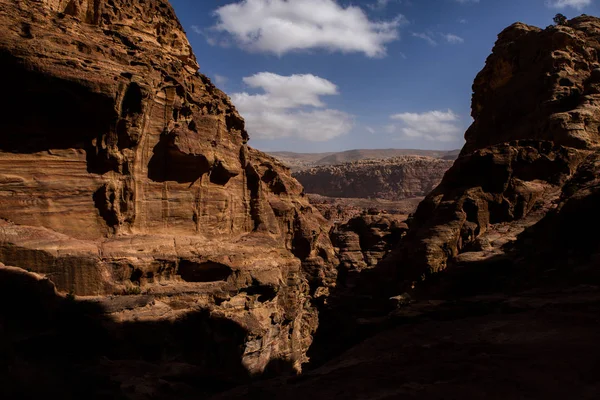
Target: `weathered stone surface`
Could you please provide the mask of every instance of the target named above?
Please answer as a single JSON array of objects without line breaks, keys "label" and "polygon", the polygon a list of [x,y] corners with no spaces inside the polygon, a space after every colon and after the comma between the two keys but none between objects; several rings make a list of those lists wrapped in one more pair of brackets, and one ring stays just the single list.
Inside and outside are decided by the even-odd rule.
[{"label": "weathered stone surface", "polygon": [[[272,360],[280,360],[299,370],[317,324],[317,313],[312,300],[326,295],[335,281],[335,255],[321,216],[309,203],[287,168],[270,156],[248,147],[244,123],[227,96],[202,75],[184,32],[167,0],[46,0],[34,1],[0,0],[0,61],[7,78],[4,91],[11,94],[0,118],[0,262],[42,274],[52,281],[61,293],[71,292],[76,296],[101,296],[99,302],[117,322],[146,321],[184,324],[188,314],[201,312],[240,328],[219,333],[223,340],[214,342],[215,351],[230,351],[228,345],[243,349],[236,356],[221,361],[210,355],[207,367],[259,375]],[[153,300],[121,301],[118,296],[149,295]],[[203,350],[198,350],[194,362],[202,359]],[[227,335],[242,335],[233,342]],[[244,365],[241,372],[231,365]],[[208,331],[201,338],[213,337]]]},{"label": "weathered stone surface", "polygon": [[425,196],[440,182],[445,172],[452,165],[452,161],[420,156],[404,156],[377,160],[365,160],[342,164],[316,167],[294,173],[294,177],[301,182],[307,193],[312,193],[332,197],[363,198],[377,198],[389,200],[400,200],[413,197]]},{"label": "weathered stone surface", "polygon": [[332,398],[349,400],[386,399],[413,399],[436,400],[446,398],[457,398],[470,400],[515,398],[530,399],[546,398],[555,399],[574,397],[584,399],[592,399],[598,396],[600,389],[595,374],[599,352],[596,341],[600,326],[594,322],[600,309],[599,286],[581,285],[573,288],[548,290],[494,298],[473,298],[455,305],[445,304],[428,307],[435,312],[416,312],[414,316],[406,312],[399,325],[366,340],[317,369],[308,372],[299,379],[295,377],[273,380],[236,389],[214,397],[216,399],[281,399]]},{"label": "weathered stone surface", "polygon": [[398,243],[408,228],[405,222],[405,216],[376,212],[366,213],[351,219],[346,223],[335,226],[331,234],[332,241],[338,253],[340,262],[338,269],[338,284],[352,291],[359,274],[364,270],[374,268]]},{"label": "weathered stone surface", "polygon": [[[578,187],[573,180],[588,163],[583,162],[598,150],[600,143],[598,128],[600,121],[600,92],[595,71],[600,65],[598,61],[600,22],[597,18],[584,16],[570,20],[567,26],[552,26],[544,30],[517,23],[502,32],[484,68],[475,79],[472,110],[474,122],[465,135],[467,142],[458,159],[439,185],[420,205],[410,224],[411,228],[404,242],[386,262],[397,270],[398,278],[406,286],[454,265],[461,266],[466,262],[502,257],[523,231],[530,230],[547,215],[562,212],[563,203],[569,202],[566,188]],[[553,234],[558,235],[557,227],[551,227]]]},{"label": "weathered stone surface", "polygon": [[574,173],[586,154],[574,149],[554,145],[550,142],[526,141],[516,141],[483,149],[461,157],[449,171],[445,179],[419,206],[411,223],[411,230],[400,250],[402,262],[399,273],[402,279],[417,280],[423,276],[444,270],[450,261],[461,254],[473,250],[474,241],[481,240],[506,224],[521,227],[508,240],[513,240],[526,226],[521,224],[527,219],[527,225],[535,224],[551,208],[560,195],[562,187]]},{"label": "weathered stone surface", "polygon": [[520,23],[508,27],[500,34],[497,42],[483,69],[477,76],[473,85],[472,116],[475,121],[465,134],[467,142],[461,153],[468,154],[478,149],[505,142],[522,139],[548,140],[558,145],[586,149],[595,149],[598,145],[598,100],[600,77],[594,71],[598,66],[598,53],[600,46],[595,36],[599,27],[597,18],[583,16],[571,20],[567,26],[552,26],[543,30]]}]

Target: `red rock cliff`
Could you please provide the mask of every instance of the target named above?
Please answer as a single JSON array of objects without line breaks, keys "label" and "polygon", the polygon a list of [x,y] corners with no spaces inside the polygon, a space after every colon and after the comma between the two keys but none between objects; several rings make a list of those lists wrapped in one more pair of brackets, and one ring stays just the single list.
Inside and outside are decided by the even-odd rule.
[{"label": "red rock cliff", "polygon": [[[311,300],[325,295],[335,280],[334,255],[327,233],[321,230],[322,217],[314,210],[287,169],[271,157],[248,147],[244,122],[227,96],[202,75],[182,28],[167,0],[44,0],[34,1],[0,0],[0,62],[8,79],[4,90],[11,98],[3,107],[0,125],[0,262],[43,274],[63,292],[71,291],[78,296],[140,293],[153,297],[149,305],[111,308],[116,319],[176,320],[189,311],[207,310],[211,317],[225,319],[241,326],[246,335],[240,360],[250,373],[260,373],[273,358],[291,362],[298,370],[317,324],[317,314]],[[112,302],[113,296],[100,301]]]}]

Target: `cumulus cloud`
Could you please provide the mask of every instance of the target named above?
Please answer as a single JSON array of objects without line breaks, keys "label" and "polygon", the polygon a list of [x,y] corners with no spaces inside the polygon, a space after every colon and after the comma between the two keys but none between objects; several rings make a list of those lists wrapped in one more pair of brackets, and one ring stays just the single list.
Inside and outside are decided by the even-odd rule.
[{"label": "cumulus cloud", "polygon": [[447,142],[459,139],[462,133],[462,129],[459,125],[459,117],[451,110],[445,111],[430,111],[422,113],[403,113],[395,114],[389,117],[398,123],[389,124],[386,128],[387,133],[401,133],[405,138],[422,139],[433,141]]},{"label": "cumulus cloud", "polygon": [[572,7],[578,9],[578,10],[590,5],[593,0],[548,0],[546,3],[549,7],[554,8],[559,8]]},{"label": "cumulus cloud", "polygon": [[447,34],[442,34],[442,35],[447,42],[451,44],[459,44],[464,43],[464,39],[463,38],[453,34],[449,33]]},{"label": "cumulus cloud", "polygon": [[272,53],[280,55],[296,50],[323,49],[348,53],[353,52],[361,52],[370,57],[380,57],[386,54],[386,44],[399,39],[399,28],[407,19],[401,15],[386,21],[372,21],[361,8],[354,6],[344,7],[333,0],[244,0],[239,2],[225,5],[217,9],[214,13],[218,20],[212,31],[226,34],[233,38],[242,48],[252,51]]},{"label": "cumulus cloud", "polygon": [[424,33],[420,33],[412,32],[411,36],[416,37],[422,39],[426,41],[431,45],[433,46],[437,46],[437,42],[433,39],[432,34]]},{"label": "cumulus cloud", "polygon": [[353,117],[341,111],[326,108],[326,104],[321,100],[321,96],[339,94],[336,85],[325,79],[310,74],[283,76],[268,72],[262,72],[242,79],[249,87],[262,90],[263,94],[250,94],[246,92],[235,93],[231,95],[232,100],[246,121],[247,128],[251,136],[260,139],[273,139],[290,137],[312,141],[325,141],[345,134],[351,130],[353,125]]}]

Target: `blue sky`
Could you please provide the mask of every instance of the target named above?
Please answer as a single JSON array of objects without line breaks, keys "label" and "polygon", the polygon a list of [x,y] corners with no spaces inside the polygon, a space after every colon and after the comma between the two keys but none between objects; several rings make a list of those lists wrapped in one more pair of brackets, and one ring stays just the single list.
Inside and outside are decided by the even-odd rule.
[{"label": "blue sky", "polygon": [[499,32],[507,26],[518,21],[541,27],[551,24],[553,15],[560,12],[571,18],[581,14],[600,15],[600,0],[229,0],[171,0],[197,56],[201,71],[230,96],[246,121],[252,147],[267,151],[325,152],[364,148],[456,149],[462,147],[464,132],[471,122],[470,111],[471,85],[476,74],[484,65]]}]

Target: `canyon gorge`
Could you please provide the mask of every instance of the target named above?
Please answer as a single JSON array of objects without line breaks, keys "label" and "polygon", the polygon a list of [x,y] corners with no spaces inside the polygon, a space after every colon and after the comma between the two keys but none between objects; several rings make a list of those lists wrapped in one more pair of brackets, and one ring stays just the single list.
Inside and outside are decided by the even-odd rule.
[{"label": "canyon gorge", "polygon": [[[600,192],[600,19],[586,15],[542,29],[517,22],[501,32],[485,66],[473,83],[472,118],[461,154],[405,155],[380,161],[336,159],[328,165],[293,172],[280,160],[249,146],[245,122],[228,97],[203,74],[176,14],[167,0],[0,0],[0,55],[8,100],[0,119],[0,391],[5,399],[48,397],[67,399],[335,398],[346,399],[441,398],[449,393],[455,398],[597,398],[600,288],[598,235],[592,232],[600,221],[597,202]],[[326,190],[331,197],[375,197],[390,201],[424,197],[412,215],[415,204],[396,214],[357,205],[358,213],[323,216],[305,194]],[[343,183],[309,183],[315,175]]]}]

